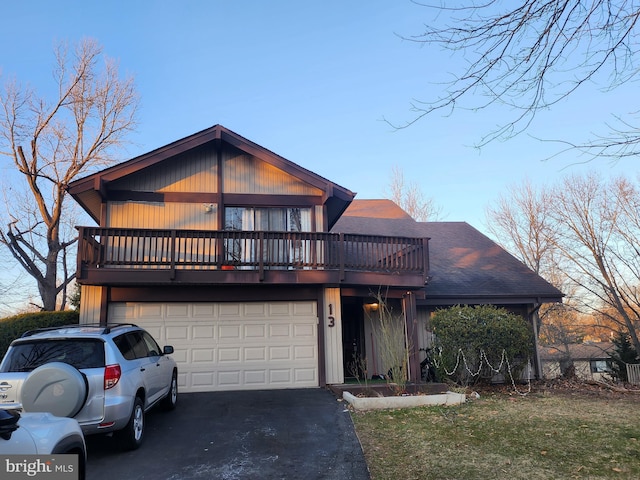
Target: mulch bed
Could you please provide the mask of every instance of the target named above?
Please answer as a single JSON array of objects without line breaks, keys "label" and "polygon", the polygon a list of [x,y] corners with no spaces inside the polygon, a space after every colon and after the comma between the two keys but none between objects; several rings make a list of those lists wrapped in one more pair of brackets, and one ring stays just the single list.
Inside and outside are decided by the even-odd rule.
[{"label": "mulch bed", "polygon": [[[532,381],[531,384],[530,393],[535,394],[544,394],[577,395],[595,397],[606,399],[626,398],[631,400],[640,402],[640,386],[621,383],[610,383],[582,380],[574,377],[566,378],[548,379]],[[513,385],[507,384],[477,385],[468,387],[468,393],[476,391],[481,395],[497,394],[502,395],[516,395]],[[517,385],[518,392],[528,391],[528,385]]]},{"label": "mulch bed", "polygon": [[[536,380],[528,384],[520,384],[515,387],[510,383],[500,384],[478,384],[467,387],[466,392],[468,398],[473,398],[474,391],[481,396],[494,395],[514,396],[525,393],[534,394],[579,395],[607,399],[613,399],[624,398],[640,402],[640,386],[621,383],[610,383],[582,380],[575,377],[563,378]],[[342,398],[342,392],[347,391],[356,396],[388,396],[397,394],[387,385],[383,383],[377,384],[362,384],[332,385],[328,387],[338,398]],[[426,383],[416,385],[408,384],[406,390],[408,394],[437,394],[445,392],[451,388],[446,383]]]}]

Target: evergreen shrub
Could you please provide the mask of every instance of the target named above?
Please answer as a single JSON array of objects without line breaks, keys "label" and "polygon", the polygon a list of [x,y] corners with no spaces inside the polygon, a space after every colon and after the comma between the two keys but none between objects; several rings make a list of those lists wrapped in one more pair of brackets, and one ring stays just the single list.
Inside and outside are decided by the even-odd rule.
[{"label": "evergreen shrub", "polygon": [[465,385],[493,378],[496,373],[492,369],[502,367],[500,371],[507,380],[510,375],[514,379],[519,379],[522,371],[533,354],[534,342],[531,326],[521,316],[511,313],[504,309],[489,305],[478,306],[457,306],[436,311],[432,316],[431,323],[435,338],[435,345],[434,357],[441,377],[446,376],[458,384]]},{"label": "evergreen shrub", "polygon": [[39,312],[27,313],[5,318],[0,320],[0,358],[3,357],[11,342],[15,339],[20,337],[24,332],[39,328],[54,327],[79,323],[79,313],[76,311],[49,311],[45,312]]}]

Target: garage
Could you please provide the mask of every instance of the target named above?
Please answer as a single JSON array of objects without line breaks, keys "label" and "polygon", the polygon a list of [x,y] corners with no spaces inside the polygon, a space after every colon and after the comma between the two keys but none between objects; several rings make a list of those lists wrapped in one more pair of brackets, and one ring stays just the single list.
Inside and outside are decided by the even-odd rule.
[{"label": "garage", "polygon": [[319,386],[318,371],[317,304],[312,301],[293,302],[146,303],[138,302],[114,303],[109,304],[109,323],[134,323],[148,330],[161,345],[171,345],[175,348],[174,357],[179,367],[179,386],[181,392],[199,392],[229,390],[277,389],[315,387]]}]

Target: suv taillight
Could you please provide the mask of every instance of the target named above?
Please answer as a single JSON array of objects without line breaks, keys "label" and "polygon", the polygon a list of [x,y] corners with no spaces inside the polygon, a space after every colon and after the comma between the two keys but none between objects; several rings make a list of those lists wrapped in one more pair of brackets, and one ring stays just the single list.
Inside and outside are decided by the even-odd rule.
[{"label": "suv taillight", "polygon": [[121,376],[121,369],[120,365],[117,364],[113,365],[109,365],[105,367],[104,376],[104,389],[106,390],[111,388],[115,386],[118,382]]}]

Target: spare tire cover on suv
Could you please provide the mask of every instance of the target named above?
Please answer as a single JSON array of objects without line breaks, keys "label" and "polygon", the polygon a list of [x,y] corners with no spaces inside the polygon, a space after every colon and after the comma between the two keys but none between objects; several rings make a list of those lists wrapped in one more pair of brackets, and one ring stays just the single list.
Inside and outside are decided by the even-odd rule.
[{"label": "spare tire cover on suv", "polygon": [[30,412],[49,412],[55,416],[66,417],[73,417],[82,409],[87,397],[87,386],[84,376],[74,367],[68,364],[60,362],[51,362],[34,369],[25,380],[21,390],[21,402],[25,411]]}]

